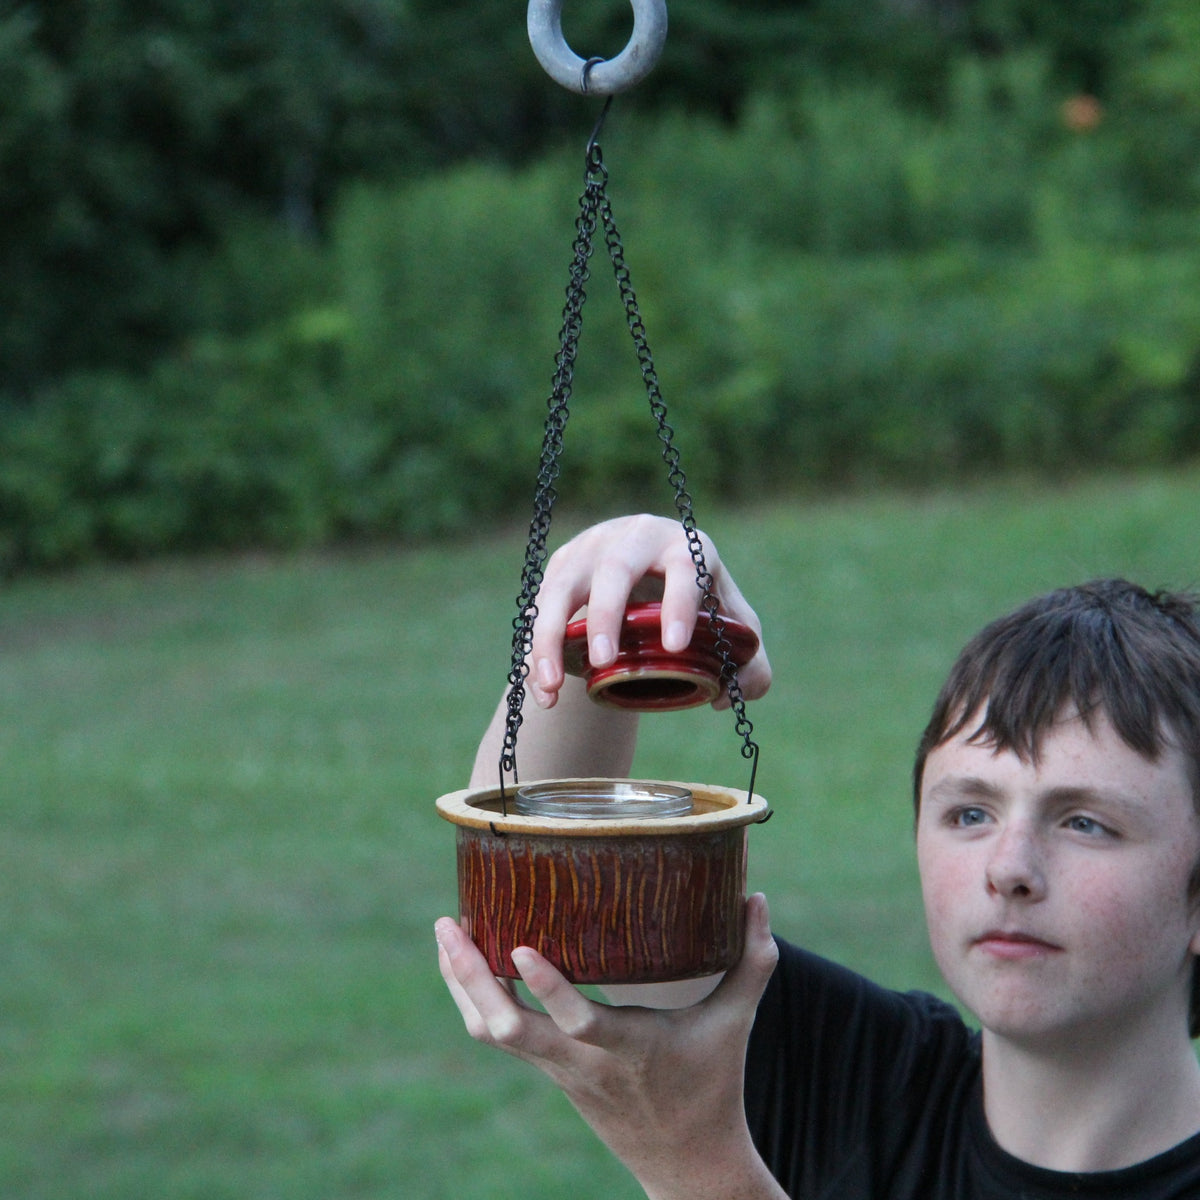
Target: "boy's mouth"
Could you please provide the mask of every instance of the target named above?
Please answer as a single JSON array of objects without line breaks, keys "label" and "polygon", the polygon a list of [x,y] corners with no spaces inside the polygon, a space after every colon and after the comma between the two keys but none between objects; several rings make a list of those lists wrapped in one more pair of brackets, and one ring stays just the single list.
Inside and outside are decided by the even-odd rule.
[{"label": "boy's mouth", "polygon": [[1062,947],[1030,933],[1021,930],[993,929],[985,932],[973,941],[972,946],[995,958],[1010,960],[1025,960],[1042,957],[1061,952]]}]

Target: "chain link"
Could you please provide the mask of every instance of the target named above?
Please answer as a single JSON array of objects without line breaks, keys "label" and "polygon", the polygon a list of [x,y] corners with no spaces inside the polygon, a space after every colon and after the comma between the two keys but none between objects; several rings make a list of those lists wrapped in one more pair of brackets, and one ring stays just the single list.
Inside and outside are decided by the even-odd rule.
[{"label": "chain link", "polygon": [[545,424],[534,503],[517,604],[518,613],[513,622],[512,655],[508,681],[505,728],[500,764],[501,799],[505,816],[508,810],[503,778],[507,772],[517,782],[516,745],[522,715],[533,627],[537,614],[536,599],[542,583],[553,504],[557,498],[555,483],[560,472],[560,458],[573,388],[575,363],[582,326],[582,309],[587,297],[586,287],[599,206],[607,176],[602,164],[592,165],[593,145],[589,143],[585,190],[580,197],[573,250],[559,339],[560,343]]},{"label": "chain link", "polygon": [[724,621],[718,612],[719,602],[714,590],[714,581],[708,569],[678,448],[673,444],[674,430],[666,420],[667,412],[630,275],[608,197],[605,192],[600,201],[600,218],[604,229],[606,245],[613,267],[652,413],[663,448],[662,457],[668,469],[668,480],[674,490],[676,506],[696,571],[696,582],[702,593],[701,605],[709,618],[717,649],[722,661],[721,680],[730,699],[738,735],[743,739],[742,756],[757,761],[758,747],[750,738],[754,727],[746,715],[745,702]]},{"label": "chain link", "polygon": [[524,698],[533,625],[537,615],[536,597],[542,581],[559,462],[570,401],[594,233],[601,224],[650,406],[680,521],[686,536],[702,596],[701,605],[710,622],[722,664],[720,680],[730,700],[743,757],[752,763],[749,793],[752,797],[760,750],[752,738],[753,726],[748,717],[730,642],[706,559],[672,426],[667,423],[667,413],[640,311],[607,192],[608,175],[597,138],[611,101],[609,97],[586,149],[585,188],[582,192],[555,373],[544,434],[536,494],[514,626],[504,742],[500,762],[500,780],[503,811],[508,814],[503,780],[507,772],[517,781],[516,744]]}]

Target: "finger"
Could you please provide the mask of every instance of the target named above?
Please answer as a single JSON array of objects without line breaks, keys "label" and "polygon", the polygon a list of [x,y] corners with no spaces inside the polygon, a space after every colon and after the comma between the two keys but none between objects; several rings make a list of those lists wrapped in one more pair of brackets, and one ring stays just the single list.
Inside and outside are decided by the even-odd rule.
[{"label": "finger", "polygon": [[546,959],[531,948],[522,947],[513,951],[513,961],[534,998],[540,1002],[547,1014],[561,1032],[573,1040],[595,1045],[601,1041],[606,1023],[607,1008],[588,999],[576,988]]},{"label": "finger", "polygon": [[648,592],[661,595],[664,645],[668,650],[683,650],[691,640],[701,599],[687,534],[679,524],[666,518],[642,515],[628,519],[620,528],[621,540],[610,544],[605,558],[598,562],[588,603],[589,658],[601,665],[610,660],[602,656],[615,653],[622,618],[632,596]]},{"label": "finger", "polygon": [[[547,562],[538,596],[538,614],[533,633],[530,654],[531,690],[537,703],[546,709],[554,705],[565,678],[563,647],[568,624],[586,605],[590,607],[597,577],[611,570],[609,544],[622,541],[622,526],[628,519],[617,518],[595,525],[577,535],[557,550]],[[615,655],[619,626],[619,618],[605,634],[598,634],[595,646],[589,652],[592,661],[603,665]],[[612,648],[607,658],[597,659],[596,654],[604,655],[606,643],[599,639],[606,635]]]},{"label": "finger", "polygon": [[772,669],[765,651],[760,644],[760,648],[751,659],[738,670],[739,680],[744,696],[747,700],[758,699],[769,690],[772,679]]},{"label": "finger", "polygon": [[561,639],[553,644],[555,648],[548,652],[537,653],[531,646],[530,663],[530,674],[528,678],[529,691],[534,701],[540,708],[548,710],[555,706],[565,680],[565,670],[562,664]]},{"label": "finger", "polygon": [[529,655],[531,692],[542,707],[552,707],[565,679],[563,652],[568,623],[587,600],[591,574],[584,569],[585,564],[567,555],[573,544],[569,544],[550,558],[537,599],[537,613]]},{"label": "finger", "polygon": [[771,668],[763,642],[762,626],[758,616],[745,599],[735,581],[722,570],[718,588],[722,611],[751,628],[759,636],[759,648],[751,659],[738,670],[739,683],[746,699],[751,700],[759,698],[769,689],[772,678]]},{"label": "finger", "polygon": [[[737,681],[744,700],[753,700],[761,697],[769,689],[772,677],[771,666],[761,645],[751,659],[737,668]],[[711,704],[715,710],[728,710],[731,706],[731,701],[727,689],[723,687]]]},{"label": "finger", "polygon": [[484,957],[456,923],[448,918],[441,918],[435,924],[435,933],[439,947],[439,965],[444,979],[472,1037],[523,1056],[529,1053],[528,1044],[535,1040],[532,1031],[541,1015],[524,1008],[492,973]]},{"label": "finger", "polygon": [[593,666],[605,667],[615,660],[620,645],[622,626],[632,591],[645,572],[635,545],[622,542],[609,547],[602,558],[597,560],[590,583],[586,612],[588,647],[588,658]]},{"label": "finger", "polygon": [[758,893],[748,898],[746,905],[746,926],[745,945],[742,957],[734,968],[728,972],[713,994],[713,999],[718,1005],[734,1007],[748,1013],[750,1020],[778,962],[778,948],[771,934],[768,907],[765,895]]},{"label": "finger", "polygon": [[[662,627],[661,636],[664,649],[670,652],[678,652],[686,648],[692,640],[704,593],[698,585],[696,567],[691,555],[686,534],[679,528],[679,545],[676,549],[678,565],[665,575],[661,613]],[[710,556],[715,556],[715,550],[705,545],[705,561],[711,572]]]},{"label": "finger", "polygon": [[[771,678],[771,669],[762,641],[761,622],[730,575],[725,571],[718,550],[699,533],[706,568],[712,579],[712,589],[718,600],[720,613],[742,623],[755,632],[759,639],[759,647],[749,661],[738,668],[738,683],[745,700],[757,699],[769,689]],[[662,605],[663,645],[666,650],[677,651],[687,646],[693,634],[703,593],[697,583],[690,543],[685,535],[683,548],[692,567],[691,576],[682,568],[668,575]],[[714,702],[714,708],[729,708],[728,694],[723,689]]]},{"label": "finger", "polygon": [[438,950],[439,970],[455,1004],[459,1011],[467,1031],[472,1038],[479,1041],[487,1040],[488,1034],[486,1026],[476,1007],[455,976],[449,957],[445,948],[439,941]]},{"label": "finger", "polygon": [[589,660],[600,667],[613,662],[619,645],[621,625],[632,592],[648,576],[661,576],[677,568],[666,566],[682,541],[682,529],[665,518],[641,515],[605,521],[584,531],[554,553],[547,564],[539,600],[539,615],[532,646],[532,674],[543,692],[550,693],[561,687],[562,643],[568,621],[586,604]]}]

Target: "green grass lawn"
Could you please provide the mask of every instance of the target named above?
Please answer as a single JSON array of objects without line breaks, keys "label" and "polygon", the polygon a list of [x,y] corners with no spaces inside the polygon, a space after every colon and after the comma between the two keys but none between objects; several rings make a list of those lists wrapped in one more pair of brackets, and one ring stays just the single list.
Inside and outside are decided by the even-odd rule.
[{"label": "green grass lawn", "polygon": [[[433,551],[170,564],[19,581],[0,594],[0,1190],[6,1200],[443,1198],[621,1200],[641,1193],[534,1071],[469,1042],[436,973],[431,921],[454,908],[454,831],[434,815],[435,796],[465,785],[475,742],[502,686],[524,538],[518,535]],[[1122,572],[1152,585],[1200,583],[1200,472],[1083,482],[1060,490],[1015,483],[964,493],[874,497],[700,514],[764,621],[777,684],[751,712],[763,753],[758,786],[776,808],[772,823],[751,830],[752,885],[769,892],[776,930],[901,986],[939,987],[926,950],[911,851],[908,775],[913,744],[954,651],[981,622],[1042,588]],[[701,711],[647,719],[639,772],[739,785],[747,778],[729,715]]]}]

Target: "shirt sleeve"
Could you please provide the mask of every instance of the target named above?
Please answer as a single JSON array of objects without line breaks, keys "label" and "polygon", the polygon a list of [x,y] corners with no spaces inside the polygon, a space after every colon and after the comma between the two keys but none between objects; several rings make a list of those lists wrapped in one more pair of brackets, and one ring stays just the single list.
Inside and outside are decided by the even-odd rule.
[{"label": "shirt sleeve", "polygon": [[922,1178],[946,1153],[946,1138],[957,1136],[966,1097],[978,1073],[977,1041],[953,1007],[923,992],[901,993],[886,990],[857,974],[780,940],[780,961],[760,1003],[747,1054],[745,1100],[748,1123],[757,1148],[781,1185],[796,1200],[837,1196],[906,1194],[896,1181],[909,1178],[918,1196]]}]

